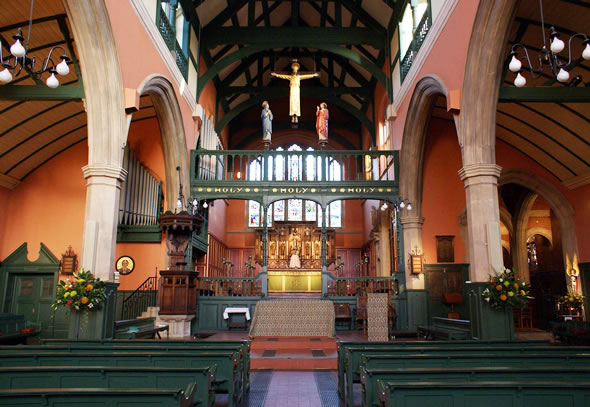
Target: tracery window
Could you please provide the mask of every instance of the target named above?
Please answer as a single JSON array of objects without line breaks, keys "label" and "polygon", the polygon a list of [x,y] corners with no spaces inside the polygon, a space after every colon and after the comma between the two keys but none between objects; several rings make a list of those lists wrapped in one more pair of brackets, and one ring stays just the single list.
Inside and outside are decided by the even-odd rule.
[{"label": "tracery window", "polygon": [[[268,227],[272,225],[272,221],[291,221],[295,222],[306,221],[317,221],[318,226],[322,225],[321,208],[315,201],[301,199],[290,199],[277,201],[270,205],[267,214]],[[305,178],[309,181],[316,179],[320,180],[322,174],[316,174],[321,158],[310,155],[305,158],[299,155],[291,155],[286,157],[277,157],[274,163],[269,166],[274,173],[269,175],[268,179],[284,180],[285,175],[291,180],[302,180],[305,166]],[[342,227],[342,201],[335,201],[328,206],[326,217],[326,226],[331,227]],[[248,201],[248,227],[262,227],[262,206],[255,201]],[[333,159],[328,166],[328,180],[337,181],[342,180],[342,165]],[[252,161],[249,165],[248,180],[257,181],[262,179],[262,166],[260,161]],[[294,144],[287,148],[287,151],[304,151],[299,145]],[[315,151],[310,146],[306,151]],[[285,151],[280,146],[277,151]]]}]

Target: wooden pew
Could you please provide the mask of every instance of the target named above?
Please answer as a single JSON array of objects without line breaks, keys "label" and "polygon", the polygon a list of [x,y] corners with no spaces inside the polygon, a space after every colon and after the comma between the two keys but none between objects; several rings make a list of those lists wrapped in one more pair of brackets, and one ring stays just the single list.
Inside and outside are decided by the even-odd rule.
[{"label": "wooden pew", "polygon": [[240,385],[240,391],[245,394],[249,391],[249,374],[250,366],[249,351],[250,341],[218,342],[214,341],[208,342],[187,342],[151,340],[137,341],[121,340],[99,341],[74,341],[60,340],[58,341],[43,341],[47,344],[41,345],[31,345],[24,347],[16,347],[0,346],[0,351],[29,352],[39,352],[56,351],[73,353],[88,352],[164,352],[172,353],[185,352],[235,351],[239,353],[239,360],[238,367],[241,373]]},{"label": "wooden pew", "polygon": [[472,381],[509,381],[513,380],[524,381],[566,381],[571,382],[590,381],[590,366],[578,367],[544,366],[542,367],[473,367],[469,368],[457,367],[435,368],[409,368],[387,369],[368,369],[363,367],[361,371],[362,397],[362,407],[378,405],[379,401],[377,390],[377,381],[388,382],[449,382]]},{"label": "wooden pew", "polygon": [[470,322],[471,321],[438,317],[432,317],[433,324],[428,326],[417,326],[418,335],[425,339],[431,338],[437,340],[466,340],[471,339],[471,333]]},{"label": "wooden pew", "polygon": [[[442,347],[461,346],[462,348],[469,347],[486,347],[490,346],[499,347],[528,346],[526,347],[546,346],[550,343],[547,341],[502,341],[494,340],[478,341],[470,340],[468,341],[455,341],[451,342],[429,341],[374,342],[370,343],[365,341],[361,342],[338,342],[338,386],[339,396],[344,399],[346,393],[345,389],[347,366],[348,350],[361,353],[375,349],[381,350],[381,353],[386,353],[391,350],[404,349],[420,347]],[[350,363],[356,382],[360,381],[359,370],[360,358],[354,358]]]},{"label": "wooden pew", "polygon": [[197,390],[195,384],[191,383],[184,391],[177,388],[148,389],[144,388],[132,389],[79,388],[61,389],[39,389],[35,388],[29,389],[0,390],[0,406],[16,407],[21,406],[58,406],[71,405],[86,406],[119,407],[123,405],[127,407],[143,407],[147,405],[156,405],[160,407],[189,407],[193,405],[193,400]]},{"label": "wooden pew", "polygon": [[240,359],[240,368],[244,373],[244,391],[248,393],[250,386],[249,378],[250,376],[250,352],[251,340],[227,341],[218,341],[172,340],[161,340],[139,339],[132,340],[118,339],[86,340],[56,339],[44,339],[41,344],[52,345],[71,345],[69,346],[88,345],[115,346],[129,346],[133,347],[148,346],[165,346],[167,349],[171,347],[178,347],[195,346],[199,348],[207,348],[212,350],[221,349],[226,349],[226,346],[231,348],[231,345],[242,346],[242,356]]},{"label": "wooden pew", "polygon": [[378,381],[378,389],[381,405],[387,407],[391,406],[400,407],[431,406],[459,407],[470,406],[531,406],[540,407],[571,406],[587,406],[590,399],[590,381],[573,383],[567,382],[536,381],[532,382],[522,381],[497,381],[441,382],[388,382]]},{"label": "wooden pew", "polygon": [[195,383],[198,390],[194,395],[192,407],[212,407],[215,401],[214,385],[216,374],[216,365],[203,368],[180,368],[146,367],[80,366],[43,366],[21,367],[3,367],[0,371],[0,390],[35,388],[39,389],[52,388],[123,388],[127,389],[142,388],[183,388],[191,383]]},{"label": "wooden pew", "polygon": [[433,356],[451,353],[459,355],[471,355],[475,356],[486,355],[490,357],[513,355],[519,356],[533,353],[538,355],[559,353],[564,354],[573,354],[586,353],[590,355],[590,348],[585,348],[545,346],[529,347],[531,346],[509,346],[487,347],[464,346],[458,347],[452,346],[453,342],[450,342],[449,345],[440,347],[428,346],[386,349],[388,348],[374,349],[370,347],[360,348],[350,348],[346,349],[346,379],[347,399],[349,403],[352,403],[353,397],[353,389],[354,383],[360,383],[360,370],[363,365],[365,360],[371,360],[394,361],[399,356],[418,356],[426,354]]},{"label": "wooden pew", "polygon": [[32,337],[39,335],[41,331],[41,327],[40,324],[36,324],[25,320],[24,315],[11,314],[7,313],[0,313],[0,344],[12,344],[25,343]]},{"label": "wooden pew", "polygon": [[66,350],[47,352],[38,351],[34,353],[9,351],[0,351],[0,366],[111,366],[152,366],[185,368],[186,367],[209,367],[213,365],[217,365],[215,388],[217,393],[228,393],[228,406],[239,405],[242,395],[241,375],[238,368],[239,356],[238,352],[232,351],[210,351],[202,352],[198,351],[169,353],[165,352],[142,352],[136,351],[114,352],[104,352],[100,351],[73,353]]},{"label": "wooden pew", "polygon": [[169,325],[159,326],[155,326],[156,317],[150,317],[148,318],[140,318],[128,320],[115,321],[115,338],[120,339],[129,339],[148,338],[155,339],[156,335],[160,340],[161,338],[160,332],[166,331],[167,339],[169,336]]}]

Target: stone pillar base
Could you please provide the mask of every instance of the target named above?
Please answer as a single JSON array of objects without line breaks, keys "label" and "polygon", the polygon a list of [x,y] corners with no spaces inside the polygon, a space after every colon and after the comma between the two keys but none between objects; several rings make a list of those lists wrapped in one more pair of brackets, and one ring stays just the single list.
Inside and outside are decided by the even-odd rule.
[{"label": "stone pillar base", "polygon": [[470,313],[471,330],[473,339],[488,340],[515,340],[514,327],[512,308],[494,309],[482,297],[482,292],[489,287],[489,283],[473,283],[466,283],[467,288]]},{"label": "stone pillar base", "polygon": [[191,322],[195,317],[195,315],[160,315],[159,319],[169,325],[169,338],[185,338],[191,336]]}]

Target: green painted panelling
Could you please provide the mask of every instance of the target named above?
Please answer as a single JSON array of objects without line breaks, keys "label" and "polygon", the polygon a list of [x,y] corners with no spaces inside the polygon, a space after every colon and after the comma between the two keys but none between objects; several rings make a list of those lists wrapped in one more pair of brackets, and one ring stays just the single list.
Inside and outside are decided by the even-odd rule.
[{"label": "green painted panelling", "polygon": [[[441,295],[432,296],[429,284],[429,273],[443,273],[443,293],[445,291],[444,287],[448,287],[448,282],[444,281],[448,275],[447,273],[461,273],[461,281],[464,282],[469,280],[469,264],[452,263],[454,264],[424,264],[425,282],[425,289],[429,292],[428,299],[428,310],[429,320],[433,317],[442,317],[446,318],[449,311],[451,311],[451,306],[444,303]],[[462,303],[454,306],[454,310],[460,314],[460,319],[469,319],[469,306],[467,300],[467,289],[464,283],[461,293],[464,299]]]},{"label": "green painted panelling", "polygon": [[251,318],[253,317],[256,304],[263,297],[197,297],[197,318],[192,321],[192,333],[196,332],[218,330],[228,330],[227,321],[223,319],[223,313],[226,307],[245,307],[249,308]]},{"label": "green painted panelling", "polygon": [[489,287],[489,283],[485,282],[479,282],[475,283],[467,283],[467,300],[469,304],[471,328],[473,338],[484,340],[515,340],[512,308],[494,309],[482,298],[482,292]]},{"label": "green painted panelling", "polygon": [[162,235],[158,225],[118,225],[117,230],[117,242],[132,242],[155,243],[160,243],[162,240]]},{"label": "green painted panelling", "polygon": [[418,325],[428,325],[428,306],[427,302],[428,298],[428,294],[426,290],[406,290],[407,296],[407,328],[410,330],[415,330]]},{"label": "green painted panelling", "polygon": [[83,87],[78,85],[74,86],[61,86],[55,89],[48,88],[45,84],[39,85],[12,85],[3,85],[0,94],[0,100],[25,100],[30,101],[34,100],[43,101],[74,100],[78,101],[84,98],[84,91]]}]

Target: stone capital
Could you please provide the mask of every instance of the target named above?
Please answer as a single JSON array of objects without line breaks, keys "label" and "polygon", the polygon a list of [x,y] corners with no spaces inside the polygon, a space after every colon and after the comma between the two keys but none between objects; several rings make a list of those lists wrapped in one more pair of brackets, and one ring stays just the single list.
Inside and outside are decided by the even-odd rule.
[{"label": "stone capital", "polygon": [[117,166],[101,164],[90,164],[81,168],[85,179],[97,177],[111,178],[118,181],[123,182],[127,175],[127,170],[121,167]]},{"label": "stone capital", "polygon": [[424,217],[418,216],[402,216],[400,219],[400,223],[406,228],[409,226],[420,227],[423,225],[425,220]]},{"label": "stone capital", "polygon": [[471,165],[466,165],[458,171],[458,173],[462,181],[464,181],[466,187],[478,184],[490,184],[497,185],[501,173],[502,167],[495,164],[469,164]]}]

